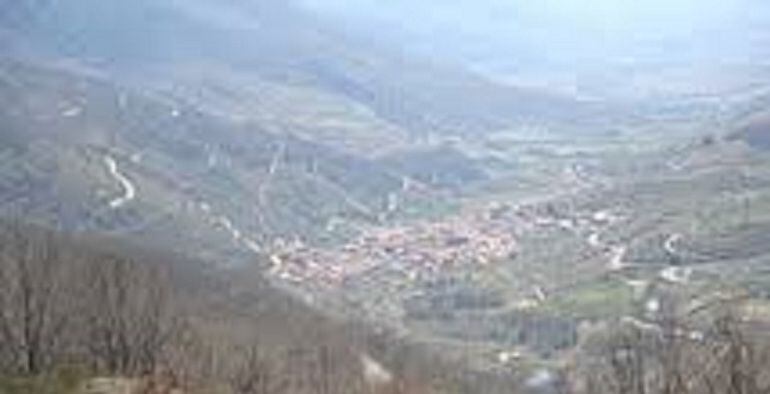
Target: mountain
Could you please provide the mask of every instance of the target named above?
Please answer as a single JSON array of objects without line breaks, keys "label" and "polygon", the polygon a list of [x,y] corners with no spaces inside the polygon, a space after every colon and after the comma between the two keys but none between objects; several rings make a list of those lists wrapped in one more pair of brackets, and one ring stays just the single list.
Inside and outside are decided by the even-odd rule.
[{"label": "mountain", "polygon": [[287,134],[269,131],[254,123],[236,124],[205,113],[189,105],[116,85],[108,79],[10,61],[0,63],[3,131],[2,212],[6,215],[20,215],[72,231],[101,231],[129,234],[154,241],[165,240],[171,245],[194,245],[207,255],[216,250],[237,250],[257,253],[275,237],[314,237],[332,217],[374,221],[389,192],[400,188],[400,179],[378,163]]},{"label": "mountain", "polygon": [[302,4],[356,33],[385,42],[398,43],[405,51],[460,64],[500,81],[620,101],[667,101],[695,95],[724,95],[749,84],[767,84],[767,73],[759,60],[767,57],[767,22],[770,9],[762,0],[736,0],[731,2],[682,0],[675,6],[669,6],[668,2],[655,0],[643,4],[574,0],[529,2],[524,0],[490,1],[480,4],[476,1],[458,0],[449,3],[437,0],[416,2],[394,0],[386,3],[370,0],[301,0]]},{"label": "mountain", "polygon": [[[0,1],[0,394],[68,392],[34,386],[76,372],[89,384],[154,384],[154,378],[182,381],[189,393],[388,393],[727,392],[732,382],[766,383],[767,326],[770,319],[770,214],[770,180],[766,109],[770,99],[759,64],[747,75],[725,76],[727,91],[667,83],[688,70],[649,63],[640,75],[624,63],[590,84],[618,80],[627,92],[663,89],[610,103],[495,81],[471,68],[388,42],[352,34],[356,31],[288,0],[119,0]],[[506,59],[529,56],[511,49]]]},{"label": "mountain", "polygon": [[[138,0],[0,1],[0,219],[37,230],[0,229],[0,300],[6,308],[21,308],[26,262],[47,275],[36,288],[47,299],[66,299],[53,315],[75,317],[66,345],[97,356],[91,370],[129,378],[151,369],[154,358],[132,355],[121,361],[103,355],[114,341],[95,334],[92,350],[86,315],[105,325],[135,318],[155,328],[151,295],[172,292],[192,331],[175,332],[172,356],[195,354],[193,376],[238,384],[217,392],[371,392],[361,374],[398,383],[386,392],[508,393],[522,382],[533,392],[561,392],[577,366],[599,371],[613,367],[612,333],[632,332],[634,347],[651,338],[656,349],[667,349],[669,311],[746,288],[751,301],[766,308],[767,239],[770,174],[766,154],[717,136],[751,114],[761,113],[769,97],[760,85],[737,90],[724,98],[688,94],[664,101],[635,99],[617,105],[501,83],[444,60],[423,57],[361,36],[287,0]],[[766,121],[755,121],[735,135],[762,148]],[[20,330],[0,328],[19,348],[0,347],[0,357],[28,349]],[[15,359],[22,372],[51,371],[28,361],[56,364],[34,355]],[[696,338],[712,334],[699,315],[681,332]],[[142,351],[157,356],[133,324],[134,333],[114,342],[139,340]],[[657,352],[638,363],[656,369],[648,375],[659,379]],[[61,268],[66,274],[61,283],[48,279]],[[0,322],[18,315],[0,313]]]},{"label": "mountain", "polygon": [[127,72],[150,67],[170,68],[164,77],[176,74],[182,65],[219,65],[227,68],[228,74],[239,74],[306,87],[344,98],[363,106],[381,118],[414,134],[422,134],[434,130],[457,133],[492,130],[515,126],[523,121],[543,121],[558,118],[574,120],[586,114],[578,103],[568,98],[497,85],[462,70],[416,59],[361,39],[356,39],[286,2],[266,1],[247,2],[177,1],[142,1],[127,3],[79,0],[66,3],[52,3],[47,7],[36,6],[36,13],[24,22],[26,35],[66,55],[90,59]]},{"label": "mountain", "polygon": [[[435,191],[484,178],[478,164],[458,150],[447,156],[435,147],[435,141],[543,122],[580,121],[585,108],[568,98],[500,86],[468,73],[408,57],[349,36],[285,1],[238,2],[143,0],[131,2],[82,0],[69,2],[23,2],[4,5],[0,35],[4,54],[0,60],[2,108],[2,181],[0,214],[20,216],[72,231],[101,231],[128,235],[193,250],[208,258],[241,261],[266,252],[276,241],[329,242],[382,219],[394,198],[410,198],[404,180],[414,177]],[[425,176],[457,164],[459,172],[450,181]]]}]

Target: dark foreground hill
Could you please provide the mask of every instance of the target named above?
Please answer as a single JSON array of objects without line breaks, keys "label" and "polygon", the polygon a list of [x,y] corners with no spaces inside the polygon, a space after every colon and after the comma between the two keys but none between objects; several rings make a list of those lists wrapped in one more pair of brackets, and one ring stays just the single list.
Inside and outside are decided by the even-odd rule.
[{"label": "dark foreground hill", "polygon": [[100,236],[71,236],[16,222],[4,222],[0,227],[2,260],[0,264],[0,304],[4,313],[0,317],[0,393],[63,392],[62,370],[83,385],[98,376],[125,379],[146,385],[159,380],[190,393],[393,393],[467,392],[481,381],[492,393],[505,386],[496,377],[474,375],[392,335],[351,322],[325,316],[261,280],[258,273],[249,271],[227,272],[209,269],[205,263],[155,249],[136,246]]}]

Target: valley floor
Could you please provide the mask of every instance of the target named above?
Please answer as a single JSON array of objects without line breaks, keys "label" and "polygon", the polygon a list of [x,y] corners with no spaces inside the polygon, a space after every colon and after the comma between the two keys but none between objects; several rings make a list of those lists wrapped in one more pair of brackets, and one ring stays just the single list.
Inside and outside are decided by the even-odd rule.
[{"label": "valley floor", "polygon": [[[740,232],[755,234],[770,223],[764,213],[770,197],[768,159],[727,142],[713,146],[694,146],[676,154],[677,166],[658,167],[665,154],[640,159],[643,170],[574,175],[579,162],[566,167],[558,187],[570,192],[544,198],[511,198],[502,194],[467,200],[458,213],[436,219],[412,221],[392,226],[373,226],[348,243],[334,247],[313,247],[298,242],[286,244],[271,255],[271,277],[317,303],[335,305],[348,313],[359,314],[418,338],[483,369],[531,369],[536,375],[544,363],[558,369],[562,358],[604,324],[614,322],[655,336],[665,331],[661,322],[673,311],[691,310],[743,296],[765,303],[765,293],[752,291],[747,285],[763,277],[770,252],[755,244],[745,257],[729,255],[712,248],[736,248]],[[707,334],[696,325],[679,333],[693,341],[705,341]],[[745,199],[751,199],[750,223],[741,223],[736,217]],[[744,187],[735,186],[734,177],[749,171],[754,180]]]}]

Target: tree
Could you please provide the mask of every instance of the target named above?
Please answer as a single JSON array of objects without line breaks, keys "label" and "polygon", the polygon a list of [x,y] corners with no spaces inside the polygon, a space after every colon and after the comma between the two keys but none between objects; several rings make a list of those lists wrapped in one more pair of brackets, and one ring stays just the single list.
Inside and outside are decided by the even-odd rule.
[{"label": "tree", "polygon": [[229,377],[229,383],[233,394],[267,394],[272,392],[273,378],[271,368],[269,364],[262,356],[258,346],[254,345],[249,347],[238,355],[232,372]]},{"label": "tree", "polygon": [[87,304],[84,309],[88,315],[85,331],[88,333],[87,346],[91,359],[96,361],[100,367],[111,373],[132,375],[152,372],[158,367],[164,348],[169,342],[178,327],[178,322],[172,312],[168,278],[168,274],[158,267],[137,263],[129,259],[112,256],[106,256],[103,260],[89,264],[89,287]]},{"label": "tree", "polygon": [[65,253],[49,232],[41,231],[32,231],[16,222],[4,228],[0,249],[0,348],[0,353],[6,367],[27,374],[37,374],[52,363],[61,349],[63,334],[70,320],[68,310],[73,300],[69,292],[70,288],[66,282]]}]

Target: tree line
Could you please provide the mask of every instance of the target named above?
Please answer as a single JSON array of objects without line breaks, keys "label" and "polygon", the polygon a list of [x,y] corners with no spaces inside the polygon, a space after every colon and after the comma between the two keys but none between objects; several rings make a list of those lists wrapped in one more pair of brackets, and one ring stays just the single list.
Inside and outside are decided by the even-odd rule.
[{"label": "tree line", "polygon": [[584,342],[571,361],[566,392],[578,394],[598,393],[617,394],[770,394],[770,325],[747,315],[742,296],[737,298],[700,308],[694,313],[683,311],[669,311],[648,326],[614,325],[597,332]]},{"label": "tree line", "polygon": [[[331,334],[303,340],[281,339],[282,323],[288,331],[296,329],[295,325],[326,333],[334,331],[323,322],[303,316],[303,311],[292,312],[289,302],[270,313],[265,325],[245,312],[238,317],[238,305],[227,305],[205,293],[205,281],[181,284],[185,279],[172,265],[159,263],[141,254],[117,252],[113,249],[93,247],[94,242],[85,242],[44,229],[13,222],[0,225],[0,394],[49,393],[40,387],[4,391],[3,379],[47,376],[64,367],[77,367],[86,381],[96,377],[132,380],[132,394],[208,393],[238,394],[301,393],[316,394],[431,392],[428,387],[413,380],[397,378],[386,381],[367,381],[360,358],[364,351]],[[273,330],[274,343],[262,342],[256,334],[261,330]],[[216,291],[226,292],[230,289],[225,285]],[[60,393],[55,387],[50,393]]]},{"label": "tree line", "polygon": [[[0,224],[0,394],[81,394],[54,386],[7,386],[7,380],[52,376],[63,368],[78,368],[80,380],[73,390],[78,390],[96,379],[129,380],[133,394],[396,394],[528,392],[526,388],[504,379],[494,380],[487,375],[468,375],[466,371],[426,359],[417,362],[413,352],[400,352],[398,342],[383,340],[373,347],[388,351],[369,353],[373,348],[354,341],[337,326],[306,312],[272,292],[241,293],[231,280],[208,280],[193,272],[198,267],[181,269],[161,256],[118,248],[99,248],[104,240],[84,240],[16,222]],[[668,311],[646,326],[611,325],[582,336],[563,368],[563,383],[546,389],[574,394],[770,394],[770,327],[747,319],[739,303],[703,308],[695,313]],[[369,355],[389,353],[396,355],[386,358],[388,373],[366,371]]]}]

